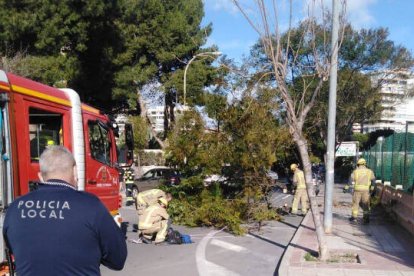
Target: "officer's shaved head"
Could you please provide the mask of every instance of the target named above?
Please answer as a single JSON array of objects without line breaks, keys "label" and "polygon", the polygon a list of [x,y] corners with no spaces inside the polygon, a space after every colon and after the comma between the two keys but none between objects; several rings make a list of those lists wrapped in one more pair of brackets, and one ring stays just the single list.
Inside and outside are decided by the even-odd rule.
[{"label": "officer's shaved head", "polygon": [[75,159],[69,150],[62,146],[48,146],[43,152],[40,157],[39,162],[40,168],[40,172],[39,176],[42,181],[47,181],[50,179],[58,179],[63,180],[75,186],[77,185],[76,164]]}]

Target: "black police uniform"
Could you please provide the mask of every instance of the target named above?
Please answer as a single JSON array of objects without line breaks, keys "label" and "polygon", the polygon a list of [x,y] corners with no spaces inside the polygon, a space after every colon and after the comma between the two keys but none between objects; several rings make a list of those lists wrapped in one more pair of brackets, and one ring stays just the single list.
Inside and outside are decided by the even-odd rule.
[{"label": "black police uniform", "polygon": [[85,192],[77,191],[67,183],[60,180],[50,180],[49,182],[39,185],[37,190],[16,199],[9,207],[7,211],[3,229],[3,235],[11,251],[15,258],[16,272],[18,276],[33,275],[100,275],[100,263],[114,270],[122,270],[127,254],[125,236],[116,224],[109,212],[96,196]]}]

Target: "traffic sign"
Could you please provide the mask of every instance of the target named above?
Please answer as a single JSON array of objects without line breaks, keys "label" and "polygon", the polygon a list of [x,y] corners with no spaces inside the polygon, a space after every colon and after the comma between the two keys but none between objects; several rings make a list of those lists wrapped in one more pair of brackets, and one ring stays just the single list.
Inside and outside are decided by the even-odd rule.
[{"label": "traffic sign", "polygon": [[357,141],[354,141],[350,142],[342,142],[336,151],[336,157],[340,157],[344,156],[348,157],[349,156],[355,156],[357,155],[358,143]]}]

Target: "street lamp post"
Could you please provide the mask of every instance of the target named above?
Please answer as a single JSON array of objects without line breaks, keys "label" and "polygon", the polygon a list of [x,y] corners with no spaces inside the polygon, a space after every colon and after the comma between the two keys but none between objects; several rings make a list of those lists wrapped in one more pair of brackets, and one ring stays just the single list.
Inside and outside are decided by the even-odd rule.
[{"label": "street lamp post", "polygon": [[187,71],[189,66],[196,58],[201,57],[208,57],[213,58],[213,57],[221,55],[221,52],[205,52],[194,55],[191,59],[190,59],[186,66],[184,71],[183,86],[183,100],[184,108],[186,105],[186,79]]},{"label": "street lamp post", "polygon": [[383,147],[384,138],[383,136],[379,136],[377,141],[379,142],[381,157],[380,156],[381,160],[381,172],[380,170],[381,176],[381,180],[384,181],[384,173],[383,166],[384,162]]}]

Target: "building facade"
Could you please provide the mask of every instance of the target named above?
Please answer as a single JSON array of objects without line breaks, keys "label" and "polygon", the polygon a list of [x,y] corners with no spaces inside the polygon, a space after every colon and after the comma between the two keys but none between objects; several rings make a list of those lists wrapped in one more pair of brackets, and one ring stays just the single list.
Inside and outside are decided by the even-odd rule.
[{"label": "building facade", "polygon": [[353,131],[356,132],[368,133],[382,129],[390,129],[398,132],[402,132],[406,130],[406,122],[414,122],[414,95],[411,95],[414,88],[414,74],[410,71],[396,71],[390,72],[385,72],[377,73],[372,76],[372,81],[373,85],[380,85],[381,103],[383,110],[379,120],[371,122],[367,122],[362,125],[358,124],[354,124]]},{"label": "building facade", "polygon": [[[164,110],[164,106],[154,106],[156,107],[148,108],[147,111],[147,115],[151,123],[152,127],[155,131],[155,132],[160,133],[164,131],[164,116],[165,118]],[[184,106],[178,105],[174,107],[174,114],[176,119],[182,114],[184,110],[188,110],[188,106]]]}]

